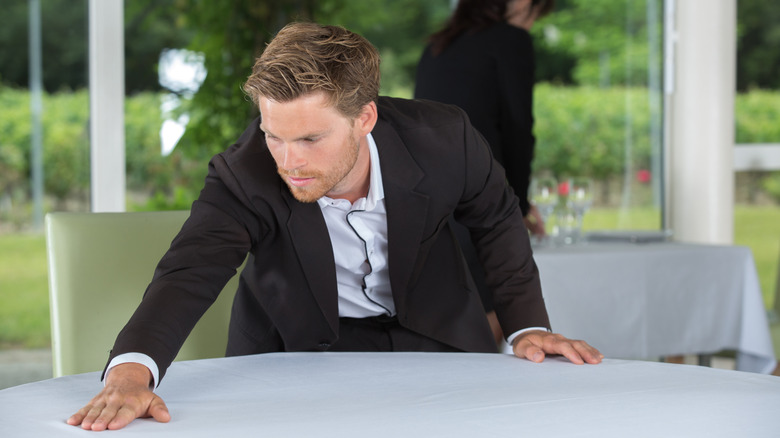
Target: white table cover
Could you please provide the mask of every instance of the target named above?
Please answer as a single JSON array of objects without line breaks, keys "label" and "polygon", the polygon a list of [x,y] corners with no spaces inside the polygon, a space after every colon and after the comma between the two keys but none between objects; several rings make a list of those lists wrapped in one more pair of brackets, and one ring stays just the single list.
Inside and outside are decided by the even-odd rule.
[{"label": "white table cover", "polygon": [[[552,437],[590,436],[595,437],[777,437],[780,433],[780,377],[686,365],[608,359],[600,365],[574,365],[556,357],[539,364],[500,354],[438,353],[277,353],[261,355],[174,363],[158,391],[171,410],[172,422],[164,424],[147,419],[137,420],[123,430],[102,433],[114,437],[362,437],[456,437],[529,436]],[[67,417],[88,401],[99,389],[98,373],[85,373],[0,390],[0,437],[95,437],[94,433],[64,423]]]},{"label": "white table cover", "polygon": [[591,243],[580,245],[535,248],[535,259],[539,268],[545,300],[554,330],[572,338],[584,339],[612,358],[644,359],[670,355],[707,354],[727,350],[737,350],[737,369],[768,374],[776,367],[776,360],[754,261],[750,251],[747,247],[672,243]]}]

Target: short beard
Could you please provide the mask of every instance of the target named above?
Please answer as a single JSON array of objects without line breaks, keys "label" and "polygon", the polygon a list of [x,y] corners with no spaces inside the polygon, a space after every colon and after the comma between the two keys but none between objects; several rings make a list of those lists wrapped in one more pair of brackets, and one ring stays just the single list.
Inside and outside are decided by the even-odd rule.
[{"label": "short beard", "polygon": [[[285,182],[294,198],[300,202],[307,203],[311,203],[315,202],[333,190],[350,172],[354,167],[357,161],[359,148],[359,142],[350,136],[352,145],[348,150],[348,154],[339,161],[330,174],[326,174],[319,172],[311,172],[311,173],[292,171],[286,171],[280,168],[277,168],[279,174]],[[300,187],[290,184],[287,179],[288,176],[307,178],[315,178],[315,184],[310,187]]]}]

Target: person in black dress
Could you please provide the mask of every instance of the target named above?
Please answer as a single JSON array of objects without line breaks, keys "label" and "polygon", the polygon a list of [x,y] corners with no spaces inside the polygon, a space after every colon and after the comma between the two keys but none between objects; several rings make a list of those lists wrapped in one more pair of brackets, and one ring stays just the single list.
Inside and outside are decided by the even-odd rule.
[{"label": "person in black dress", "polygon": [[[533,44],[529,30],[536,20],[548,14],[554,6],[554,0],[460,0],[453,14],[443,29],[431,36],[417,67],[415,98],[433,100],[457,105],[466,111],[473,125],[486,139],[496,160],[504,166],[508,182],[518,197],[527,227],[532,234],[544,235],[544,224],[537,210],[528,200],[528,194],[535,143],[533,132],[533,90],[535,65]],[[498,341],[501,332],[492,309],[492,298],[484,282],[484,274],[466,228],[458,226],[455,230],[481,296]]]}]

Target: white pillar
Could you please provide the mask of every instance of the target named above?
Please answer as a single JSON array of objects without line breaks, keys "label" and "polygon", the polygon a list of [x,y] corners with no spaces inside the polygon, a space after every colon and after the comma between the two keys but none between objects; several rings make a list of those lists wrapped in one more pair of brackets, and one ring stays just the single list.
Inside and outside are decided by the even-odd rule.
[{"label": "white pillar", "polygon": [[674,3],[676,25],[673,88],[670,102],[668,161],[669,165],[667,201],[669,223],[676,240],[690,242],[728,244],[733,242],[733,217],[734,193],[733,148],[735,140],[734,107],[736,76],[736,0],[679,0]]},{"label": "white pillar", "polygon": [[123,0],[89,0],[89,67],[90,113],[91,177],[91,211],[96,212],[118,212],[125,211],[125,138],[124,115],[124,35]]}]

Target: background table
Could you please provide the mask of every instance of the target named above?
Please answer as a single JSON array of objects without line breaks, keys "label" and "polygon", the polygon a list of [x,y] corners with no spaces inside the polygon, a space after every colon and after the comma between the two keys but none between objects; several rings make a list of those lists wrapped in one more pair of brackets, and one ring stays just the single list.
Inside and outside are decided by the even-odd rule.
[{"label": "background table", "polygon": [[664,243],[590,243],[579,245],[534,248],[535,258],[539,268],[545,300],[554,330],[570,337],[584,339],[601,350],[607,357],[636,359],[689,354],[705,354],[728,350],[737,350],[737,369],[768,374],[776,367],[776,361],[754,261],[750,251],[747,247]]},{"label": "background table", "polygon": [[[535,436],[653,437],[666,436],[747,437],[778,436],[780,425],[776,420],[780,404],[780,381],[778,377],[688,365],[636,361],[608,360],[599,365],[574,365],[557,358],[538,364],[501,354],[437,353],[277,353],[271,354],[174,363],[158,390],[171,411],[172,421],[164,425],[147,419],[134,421],[128,428],[105,435],[121,437],[204,437],[227,436],[298,437],[432,437]],[[89,373],[28,384],[0,391],[0,437],[96,436],[64,422],[99,390],[98,373]]]}]

